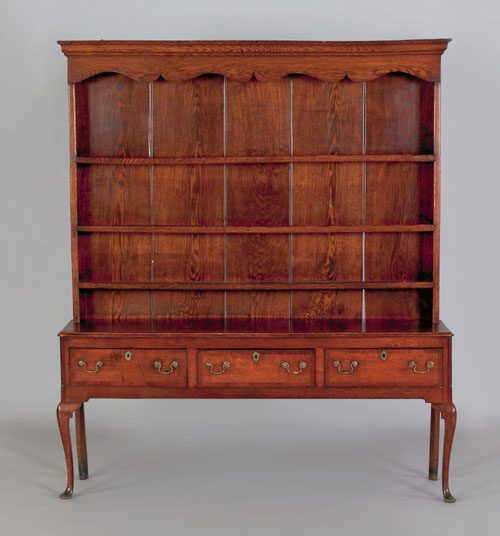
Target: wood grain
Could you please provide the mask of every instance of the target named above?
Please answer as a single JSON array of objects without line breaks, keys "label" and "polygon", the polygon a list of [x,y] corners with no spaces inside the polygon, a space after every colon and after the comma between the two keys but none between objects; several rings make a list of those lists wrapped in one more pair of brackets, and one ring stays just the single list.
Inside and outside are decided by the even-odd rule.
[{"label": "wood grain", "polygon": [[408,75],[397,73],[391,73],[368,83],[366,87],[366,151],[371,154],[392,153],[414,154],[433,153],[433,84],[416,79]]},{"label": "wood grain", "polygon": [[184,166],[162,166],[154,168],[153,191],[153,220],[156,225],[191,226],[224,225],[224,173],[223,166],[212,166],[208,167],[188,165]]},{"label": "wood grain", "polygon": [[254,80],[243,83],[227,81],[226,98],[226,154],[232,156],[273,155],[290,154],[290,78],[284,78],[271,82],[260,83]]},{"label": "wood grain", "polygon": [[122,290],[94,290],[80,292],[80,300],[81,308],[80,315],[82,319],[91,320],[106,320],[123,322],[132,321],[140,319],[151,319],[151,297],[150,292],[135,290],[130,291]]},{"label": "wood grain", "polygon": [[261,235],[228,235],[227,240],[227,281],[289,281],[289,242],[287,236]]},{"label": "wood grain", "polygon": [[223,322],[224,314],[224,293],[215,291],[154,291],[154,314],[155,321],[161,321],[158,325],[172,323],[181,320],[187,321],[185,325],[189,325],[189,321],[198,319],[200,318],[218,321]]},{"label": "wood grain", "polygon": [[[125,349],[81,349],[77,348],[70,351],[70,375],[69,380],[72,385],[131,386],[156,386],[187,387],[187,364],[186,351],[178,349],[140,349],[130,348],[133,357],[127,362],[124,357]],[[176,361],[178,365],[172,374],[160,374],[154,364],[157,360],[162,364],[162,370],[169,371],[172,361]],[[85,361],[89,370],[96,370],[95,362],[101,361],[102,365],[97,373],[93,374],[86,373],[84,369],[79,365],[79,361]]]},{"label": "wood grain", "polygon": [[333,290],[315,291],[296,291],[292,291],[292,318],[300,321],[307,320],[323,320],[327,319],[344,320],[361,320],[362,316],[362,298],[363,296],[361,291],[349,290],[337,291]]},{"label": "wood grain", "polygon": [[105,74],[90,79],[77,85],[77,149],[79,155],[130,157],[135,156],[148,157],[148,134],[149,92],[147,84],[137,82],[120,74]]},{"label": "wood grain", "polygon": [[289,165],[263,165],[227,166],[227,223],[231,226],[245,225],[272,226],[288,225],[289,221]]},{"label": "wood grain", "polygon": [[[198,379],[197,383],[199,387],[222,386],[276,386],[280,387],[301,386],[313,386],[315,382],[315,359],[313,350],[274,350],[252,349],[243,350],[239,349],[223,350],[202,349],[198,351],[197,362]],[[222,362],[227,362],[231,365],[222,374],[211,374],[209,369],[206,365],[207,361],[213,365],[213,371],[217,372],[222,371]],[[292,374],[282,367],[282,362],[288,362],[290,371],[295,372],[299,371],[299,363],[305,363],[306,367],[298,374]],[[252,353],[257,350],[260,355],[258,362],[253,362]]]},{"label": "wood grain", "polygon": [[418,320],[424,323],[431,321],[432,297],[432,290],[423,289],[425,290],[367,290],[365,293],[365,301],[366,317],[367,321],[380,319],[401,321],[414,320]]},{"label": "wood grain", "polygon": [[277,291],[234,291],[227,294],[227,325],[229,329],[268,329],[279,330],[288,329],[289,323],[290,301],[289,292]]},{"label": "wood grain", "polygon": [[153,155],[159,157],[174,156],[191,157],[224,155],[224,78],[219,76],[213,77],[204,76],[192,80],[177,82],[168,82],[160,80],[153,83]]},{"label": "wood grain", "polygon": [[199,47],[196,42],[156,43],[112,42],[62,43],[63,49],[68,56],[68,82],[73,83],[103,72],[121,72],[138,81],[154,81],[160,76],[167,80],[185,80],[194,78],[205,73],[217,73],[236,81],[247,81],[255,77],[259,81],[279,79],[289,74],[299,73],[324,80],[338,82],[347,77],[355,81],[372,80],[389,72],[397,71],[412,74],[426,80],[435,81],[440,80],[440,56],[446,48],[448,40],[414,40],[399,43],[383,42],[362,43],[326,42],[317,43],[303,42],[224,42],[217,44],[203,43]]},{"label": "wood grain", "polygon": [[[325,364],[325,384],[329,386],[374,386],[392,385],[405,386],[439,386],[442,382],[442,351],[435,349],[407,349],[377,348],[375,349],[327,349]],[[342,374],[338,372],[338,368],[332,364],[336,361],[340,362],[342,371],[349,371],[354,360],[358,363],[351,374]],[[417,363],[416,370],[421,372],[427,370],[427,363],[432,362],[434,366],[430,368],[429,372],[424,374],[416,374],[409,366],[410,361]],[[383,349],[387,352],[387,357],[385,362],[380,359],[380,353]]]},{"label": "wood grain", "polygon": [[293,86],[293,155],[338,154],[353,154],[362,152],[362,133],[363,125],[362,110],[363,84],[346,80],[336,83],[329,83],[307,77],[297,77],[292,78]]},{"label": "wood grain", "polygon": [[172,282],[131,283],[115,282],[80,282],[77,286],[81,289],[133,289],[142,290],[146,289],[153,290],[332,290],[373,289],[410,289],[433,288],[434,284],[428,281],[328,281],[318,282],[314,281],[294,282],[226,282],[194,281],[176,281]]},{"label": "wood grain", "polygon": [[[70,134],[74,315],[76,321],[61,332],[61,399],[59,421],[67,463],[68,483],[64,498],[73,494],[73,469],[68,421],[77,410],[80,472],[86,476],[84,402],[93,398],[419,398],[431,403],[446,421],[443,484],[444,500],[453,501],[447,482],[455,419],[451,388],[451,332],[437,322],[439,287],[439,90],[440,58],[446,39],[387,43],[207,42],[74,42],[61,45],[69,57],[71,130]],[[171,374],[160,375],[154,364],[158,359],[168,371],[174,356],[180,365]],[[98,359],[104,364],[97,374],[87,374],[77,362],[87,360],[91,371]],[[206,360],[211,359],[217,372],[226,359],[232,365],[221,375],[210,374]],[[347,372],[354,358],[360,363],[351,374],[342,374],[332,365],[335,357]],[[425,374],[415,374],[407,362],[414,359],[421,373],[432,359],[434,366]],[[257,363],[251,357],[256,348],[262,356]],[[122,356],[131,348],[133,356],[129,363]],[[390,354],[385,362],[379,358],[383,348]]]},{"label": "wood grain", "polygon": [[224,237],[220,235],[194,235],[158,235],[154,237],[154,282],[187,281],[224,281]]},{"label": "wood grain", "polygon": [[81,234],[79,238],[79,253],[80,281],[117,281],[144,282],[151,281],[151,237],[147,235],[115,234]]},{"label": "wood grain", "polygon": [[[442,54],[446,49],[451,39],[414,39],[410,40],[362,41],[305,41],[239,40],[192,40],[188,41],[150,40],[117,41],[109,40],[80,40],[76,41],[64,40],[57,41],[66,57],[77,55],[89,56],[94,55],[116,54],[120,55],[125,54],[132,58],[137,55],[152,54],[173,56],[178,55],[191,57],[200,55],[227,56],[243,56],[247,55],[251,57],[268,56],[284,56],[290,58],[309,55],[316,56],[326,55],[355,56],[356,61],[360,55],[375,55],[382,54],[386,55],[406,53],[417,54]],[[181,58],[186,62],[188,58]]]},{"label": "wood grain", "polygon": [[366,224],[426,224],[434,222],[433,212],[434,208],[433,183],[433,164],[404,164],[366,164]]},{"label": "wood grain", "polygon": [[303,162],[310,163],[333,163],[338,162],[342,163],[357,162],[435,162],[435,155],[431,154],[414,155],[400,154],[383,154],[379,155],[357,154],[345,155],[335,154],[331,155],[325,154],[316,154],[314,155],[282,155],[260,156],[211,156],[189,157],[95,157],[77,156],[73,158],[75,162],[81,164],[120,165],[178,165],[182,164],[205,165],[230,164],[256,164],[299,163]]},{"label": "wood grain", "polygon": [[417,233],[388,233],[382,234],[372,233],[365,236],[365,276],[367,281],[432,281],[433,251],[433,238],[431,234]]},{"label": "wood grain", "polygon": [[330,281],[334,280],[347,281],[361,281],[363,273],[362,265],[363,261],[363,246],[361,234],[355,234],[305,235],[297,234],[292,236],[292,281]]},{"label": "wood grain", "polygon": [[78,224],[83,225],[141,225],[150,223],[150,180],[148,166],[136,166],[132,168],[127,166],[78,166]]}]

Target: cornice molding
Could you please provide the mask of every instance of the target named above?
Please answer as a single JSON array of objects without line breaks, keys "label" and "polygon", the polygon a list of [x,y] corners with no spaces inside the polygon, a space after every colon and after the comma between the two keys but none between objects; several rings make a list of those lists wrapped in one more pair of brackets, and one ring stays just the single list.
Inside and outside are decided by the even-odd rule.
[{"label": "cornice molding", "polygon": [[68,82],[76,83],[104,72],[119,73],[138,81],[153,81],[161,77],[167,80],[187,80],[205,74],[218,74],[236,81],[247,81],[253,78],[262,81],[274,80],[292,74],[301,74],[332,82],[348,78],[354,81],[369,81],[391,72],[403,72],[428,81],[440,81],[440,58],[450,39],[431,40],[343,42],[251,41],[59,41],[63,52],[68,58]]}]

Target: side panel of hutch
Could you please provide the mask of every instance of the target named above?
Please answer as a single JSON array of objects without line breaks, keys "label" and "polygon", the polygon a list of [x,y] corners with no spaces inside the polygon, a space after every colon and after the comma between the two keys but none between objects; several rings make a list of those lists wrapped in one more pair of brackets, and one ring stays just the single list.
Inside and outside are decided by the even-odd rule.
[{"label": "side panel of hutch", "polygon": [[115,398],[421,398],[432,404],[429,478],[437,479],[440,416],[445,420],[443,491],[446,502],[455,501],[448,488],[448,469],[456,417],[451,392],[451,334],[439,320],[439,242],[440,174],[439,131],[440,59],[448,40],[381,42],[60,42],[69,63],[73,320],[61,333],[62,397],[57,413],[67,461],[68,483],[63,499],[73,496],[73,466],[68,422],[75,413],[80,478],[88,477],[83,403],[94,397]]}]

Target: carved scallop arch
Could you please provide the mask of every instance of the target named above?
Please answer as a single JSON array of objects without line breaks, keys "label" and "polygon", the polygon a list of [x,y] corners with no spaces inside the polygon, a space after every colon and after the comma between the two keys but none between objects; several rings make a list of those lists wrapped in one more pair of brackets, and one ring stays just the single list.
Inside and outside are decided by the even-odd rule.
[{"label": "carved scallop arch", "polygon": [[79,83],[102,74],[120,74],[138,82],[153,82],[160,79],[173,82],[178,81],[184,81],[207,75],[223,76],[237,82],[246,82],[254,79],[261,82],[277,80],[284,77],[294,75],[302,75],[328,82],[337,82],[347,79],[356,82],[369,82],[387,74],[395,72],[404,73],[429,82],[438,82],[439,78],[435,73],[402,65],[392,67],[388,66],[374,69],[359,69],[339,70],[310,68],[296,69],[275,69],[271,70],[249,69],[240,69],[236,70],[230,69],[204,68],[180,71],[172,69],[164,70],[154,70],[122,67],[117,66],[95,67],[72,69],[68,79],[68,83]]}]

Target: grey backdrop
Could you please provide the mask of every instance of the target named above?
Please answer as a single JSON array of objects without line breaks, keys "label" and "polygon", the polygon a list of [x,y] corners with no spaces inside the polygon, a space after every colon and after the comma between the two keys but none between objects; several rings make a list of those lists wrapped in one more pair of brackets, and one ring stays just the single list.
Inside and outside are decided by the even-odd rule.
[{"label": "grey backdrop", "polygon": [[[500,364],[497,348],[498,267],[499,225],[498,121],[500,4],[496,1],[313,0],[214,0],[210,1],[2,0],[0,4],[0,158],[1,316],[0,431],[0,528],[4,534],[86,534],[132,534],[162,530],[177,535],[317,534],[327,531],[339,534],[437,534],[447,530],[460,534],[495,534],[494,519],[500,493],[499,441],[500,437],[499,405],[496,393]],[[90,480],[76,483],[75,500],[63,503],[56,496],[65,486],[65,468],[54,415],[59,395],[59,361],[57,333],[71,316],[67,99],[65,59],[56,43],[57,39],[246,39],[348,40],[431,38],[454,38],[443,58],[441,317],[454,332],[454,388],[458,425],[452,462],[451,487],[458,500],[454,506],[440,502],[440,484],[426,480],[429,408],[421,401],[91,401],[87,410]]]}]

